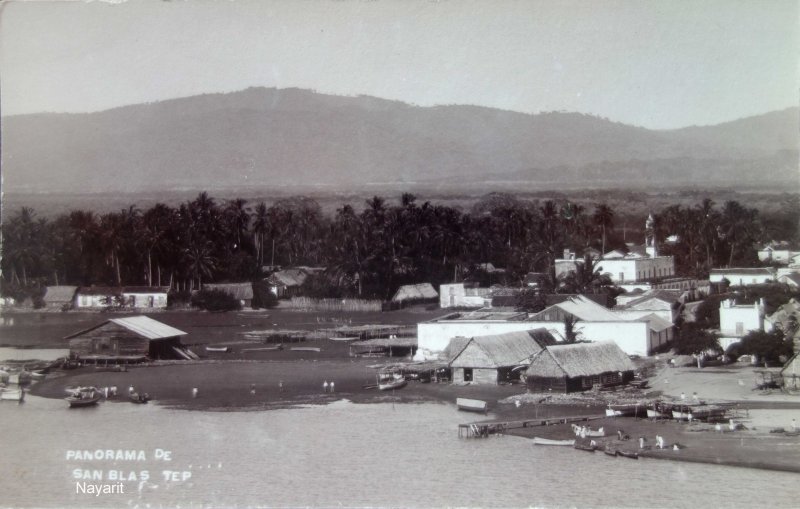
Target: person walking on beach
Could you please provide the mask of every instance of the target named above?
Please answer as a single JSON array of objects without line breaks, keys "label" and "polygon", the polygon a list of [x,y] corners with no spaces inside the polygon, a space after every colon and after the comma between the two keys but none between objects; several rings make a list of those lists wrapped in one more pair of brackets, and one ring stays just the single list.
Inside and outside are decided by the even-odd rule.
[{"label": "person walking on beach", "polygon": [[681,392],[680,397],[681,401],[684,401],[686,398],[686,396],[684,392]]},{"label": "person walking on beach", "polygon": [[251,395],[255,395],[256,393],[256,388],[255,384],[251,384],[250,389],[250,393]]},{"label": "person walking on beach", "polygon": [[281,379],[279,382],[279,392],[282,393],[283,393],[283,382]]},{"label": "person walking on beach", "polygon": [[699,403],[699,398],[696,392],[693,392],[692,399],[694,403]]},{"label": "person walking on beach", "polygon": [[330,393],[334,393],[334,389],[335,385],[333,381],[331,381],[329,386],[330,390]]},{"label": "person walking on beach", "polygon": [[328,383],[326,379],[323,383],[323,392],[327,393],[328,391]]}]

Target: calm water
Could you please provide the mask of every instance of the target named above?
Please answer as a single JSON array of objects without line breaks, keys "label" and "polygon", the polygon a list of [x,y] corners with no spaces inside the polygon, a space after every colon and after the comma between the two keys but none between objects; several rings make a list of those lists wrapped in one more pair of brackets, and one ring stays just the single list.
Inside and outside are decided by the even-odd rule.
[{"label": "calm water", "polygon": [[[31,397],[22,405],[0,402],[3,427],[0,472],[0,507],[195,507],[328,506],[612,507],[796,507],[799,477],[794,474],[654,460],[629,461],[582,453],[566,448],[535,448],[527,440],[514,437],[497,437],[485,440],[458,440],[456,424],[468,419],[448,404],[399,405],[355,405],[344,401],[323,407],[262,412],[191,412],[146,405],[104,403],[92,409],[67,410],[64,402]],[[151,475],[147,482],[124,482],[125,493],[96,496],[75,493],[75,470],[99,470],[104,477],[117,470],[127,477],[145,470]],[[69,450],[128,449],[145,451],[145,461],[66,459]],[[191,473],[188,480],[168,480],[163,480],[163,470]],[[155,449],[170,450],[170,461],[154,459]]]},{"label": "calm water", "polygon": [[69,355],[69,349],[23,349],[0,347],[0,361],[15,360],[13,361],[30,360],[52,361]]}]

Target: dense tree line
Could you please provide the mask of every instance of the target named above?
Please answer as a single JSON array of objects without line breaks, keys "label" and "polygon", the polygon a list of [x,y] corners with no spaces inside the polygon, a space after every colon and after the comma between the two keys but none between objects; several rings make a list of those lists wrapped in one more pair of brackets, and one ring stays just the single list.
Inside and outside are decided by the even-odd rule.
[{"label": "dense tree line", "polygon": [[[74,210],[50,220],[39,218],[31,208],[22,208],[3,222],[3,290],[53,284],[158,285],[184,291],[197,288],[205,282],[254,280],[264,276],[263,266],[326,266],[322,283],[330,295],[388,298],[399,285],[425,281],[436,284],[480,276],[481,263],[506,268],[509,283],[519,285],[528,271],[552,273],[553,262],[567,247],[579,252],[588,246],[603,251],[624,246],[624,239],[643,242],[644,217],[638,230],[619,231],[616,212],[605,203],[596,203],[593,210],[566,200],[523,200],[507,194],[493,193],[482,198],[469,211],[419,201],[406,192],[395,205],[378,196],[368,199],[361,210],[344,204],[331,217],[324,215],[317,201],[301,197],[280,200],[271,205],[236,199],[219,202],[204,192],[194,199],[174,206],[159,203],[144,211],[134,206],[101,215],[87,210]],[[766,239],[796,234],[798,200],[787,205],[787,217],[761,218],[758,211],[733,200],[719,206],[707,199],[693,207],[671,206],[657,213],[657,235],[662,253],[675,255],[679,274],[702,276],[713,266],[757,264],[755,246]],[[574,274],[572,283],[584,291],[597,283],[593,265],[587,265],[585,273]]]}]

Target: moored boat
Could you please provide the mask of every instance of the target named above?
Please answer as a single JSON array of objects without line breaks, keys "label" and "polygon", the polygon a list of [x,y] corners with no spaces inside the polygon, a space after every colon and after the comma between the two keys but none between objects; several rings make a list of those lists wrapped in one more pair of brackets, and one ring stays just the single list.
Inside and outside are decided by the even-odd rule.
[{"label": "moored boat", "polygon": [[576,449],[585,451],[590,452],[595,452],[596,448],[596,446],[591,444],[586,444],[577,442],[572,446]]},{"label": "moored boat", "polygon": [[91,390],[77,390],[70,396],[64,399],[69,403],[71,409],[72,408],[92,406],[98,403],[101,398],[101,395],[99,391]]},{"label": "moored boat", "polygon": [[329,339],[332,341],[337,341],[346,342],[355,341],[361,339],[357,336],[349,336],[347,337],[330,337]]},{"label": "moored boat", "polygon": [[207,352],[229,352],[231,348],[227,347],[216,347],[206,346],[205,348]]},{"label": "moored boat", "polygon": [[488,404],[486,401],[474,399],[462,398],[457,398],[456,402],[458,410],[470,411],[477,412],[486,413],[488,409]]},{"label": "moored boat", "polygon": [[404,387],[407,383],[405,377],[400,374],[394,373],[392,374],[383,374],[378,376],[377,386],[379,390],[383,391],[397,389]]},{"label": "moored boat", "polygon": [[538,437],[533,437],[533,444],[536,445],[564,446],[575,446],[575,439],[567,440],[557,440]]},{"label": "moored boat", "polygon": [[606,416],[612,417],[629,416],[638,416],[642,414],[643,406],[638,404],[610,404],[606,410]]},{"label": "moored boat", "polygon": [[639,456],[637,452],[627,451],[621,450],[617,450],[616,453],[619,457],[620,456],[631,459],[638,459]]},{"label": "moored boat", "polygon": [[33,380],[41,380],[45,378],[46,374],[40,371],[34,371],[30,372],[30,375]]},{"label": "moored boat", "polygon": [[0,388],[0,400],[21,401],[24,399],[24,392],[22,388],[18,389]]},{"label": "moored boat", "polygon": [[139,404],[145,404],[151,399],[149,395],[150,394],[144,393],[141,394],[137,393],[132,393],[130,396],[130,400],[132,403]]},{"label": "moored boat", "polygon": [[614,457],[616,457],[618,453],[618,451],[611,447],[607,446],[603,449],[604,454]]}]

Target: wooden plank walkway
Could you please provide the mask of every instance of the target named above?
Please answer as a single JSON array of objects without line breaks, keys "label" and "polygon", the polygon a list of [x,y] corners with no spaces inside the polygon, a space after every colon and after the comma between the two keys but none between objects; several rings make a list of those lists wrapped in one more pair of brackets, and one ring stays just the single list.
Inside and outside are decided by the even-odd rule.
[{"label": "wooden plank walkway", "polygon": [[458,424],[458,434],[459,438],[483,438],[493,434],[502,434],[511,429],[553,425],[577,422],[583,422],[605,418],[605,414],[592,414],[587,415],[555,417],[508,421],[484,421],[462,424]]}]

